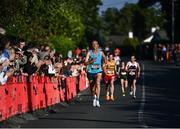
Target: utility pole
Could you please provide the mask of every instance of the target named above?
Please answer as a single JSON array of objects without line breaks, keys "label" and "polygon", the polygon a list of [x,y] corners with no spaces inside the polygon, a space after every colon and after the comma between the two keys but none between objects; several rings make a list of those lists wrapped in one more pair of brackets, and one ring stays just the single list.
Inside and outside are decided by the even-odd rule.
[{"label": "utility pole", "polygon": [[175,8],[174,10],[175,6],[174,8],[175,0],[172,0],[172,43],[174,43],[174,35],[175,21]]}]

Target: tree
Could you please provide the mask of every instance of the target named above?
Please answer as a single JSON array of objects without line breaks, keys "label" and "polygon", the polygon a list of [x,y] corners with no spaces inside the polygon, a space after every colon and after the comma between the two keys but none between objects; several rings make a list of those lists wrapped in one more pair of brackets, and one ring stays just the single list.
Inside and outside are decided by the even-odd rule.
[{"label": "tree", "polygon": [[101,0],[93,0],[93,2],[90,0],[1,0],[0,9],[0,26],[6,29],[7,33],[16,37],[20,37],[26,39],[27,41],[46,42],[46,43],[50,42],[51,37],[58,36],[62,35],[73,40],[76,45],[87,46],[87,42],[89,42],[94,36],[98,36],[100,28],[101,23],[98,14],[99,5],[101,4]]},{"label": "tree", "polygon": [[[168,34],[171,39],[172,34],[171,36],[172,26],[172,0],[139,0],[138,5],[142,8],[146,8],[151,7],[156,4],[159,3],[160,3],[161,9],[161,11],[164,15],[164,17],[166,21],[163,27],[164,28],[165,28],[168,33]],[[174,6],[175,14],[175,40],[176,42],[180,41],[180,29],[179,31],[180,23],[179,25],[180,21],[180,2],[179,0],[175,0],[175,8]]]},{"label": "tree", "polygon": [[140,39],[144,39],[145,35],[150,32],[151,28],[152,27],[156,26],[163,27],[164,23],[163,18],[164,20],[164,16],[162,12],[157,9],[152,7],[150,8],[140,8],[140,6],[136,4],[125,4],[125,6],[120,10],[115,9],[117,8],[110,8],[106,10],[103,16],[103,18],[105,22],[103,29],[109,30],[109,34],[112,35],[128,35],[129,30],[130,31],[133,31],[135,36],[139,38]]}]

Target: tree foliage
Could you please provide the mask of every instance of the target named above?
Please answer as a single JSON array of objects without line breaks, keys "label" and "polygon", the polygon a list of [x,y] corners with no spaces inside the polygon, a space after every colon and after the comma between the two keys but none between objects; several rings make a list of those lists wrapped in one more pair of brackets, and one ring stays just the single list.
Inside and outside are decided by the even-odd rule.
[{"label": "tree foliage", "polygon": [[[172,4],[173,0],[139,0],[138,5],[142,8],[148,8],[153,6],[157,4],[160,4],[161,8],[161,12],[163,12],[164,16],[164,17],[166,21],[163,27],[164,28],[165,28],[168,33],[169,37],[173,36],[171,35],[172,29]],[[180,1],[178,0],[174,0],[174,4],[175,18],[175,30],[174,28],[175,34],[175,41],[180,41],[180,29],[179,31],[180,23],[179,25],[180,21]]]},{"label": "tree foliage", "polygon": [[98,24],[100,24],[98,21],[98,7],[101,3],[101,0],[94,0],[93,2],[90,0],[1,0],[0,9],[1,7],[0,16],[0,26],[6,29],[7,33],[16,37],[20,37],[25,39],[28,41],[34,41],[38,42],[47,43],[51,42],[54,37],[60,38],[64,37],[64,39],[71,39],[75,46],[82,44],[87,41],[90,37],[98,28]]},{"label": "tree foliage", "polygon": [[115,9],[117,8],[110,8],[106,10],[103,16],[104,22],[105,20],[104,26],[105,24],[105,30],[109,30],[109,34],[112,35],[128,35],[129,30],[130,31],[133,31],[135,36],[136,36],[141,39],[144,38],[145,34],[150,32],[151,28],[151,27],[158,26],[162,27],[164,24],[164,20],[163,22],[164,17],[163,13],[162,13],[157,9],[152,7],[150,8],[143,8],[145,9],[140,8],[140,6],[136,4],[127,4],[120,10]]}]

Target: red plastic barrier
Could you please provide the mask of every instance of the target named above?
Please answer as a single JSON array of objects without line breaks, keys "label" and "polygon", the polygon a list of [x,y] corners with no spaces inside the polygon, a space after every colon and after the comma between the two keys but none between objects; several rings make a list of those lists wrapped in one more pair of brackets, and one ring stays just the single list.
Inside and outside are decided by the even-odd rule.
[{"label": "red plastic barrier", "polygon": [[6,94],[5,89],[6,85],[0,85],[0,121],[7,119],[6,118]]},{"label": "red plastic barrier", "polygon": [[[19,76],[18,78],[12,77],[9,78],[7,82],[4,86],[0,86],[0,121],[4,120],[14,115],[27,112],[31,109],[33,111],[37,109],[44,108],[48,106],[50,106],[60,102],[61,101],[65,101],[65,94],[62,88],[61,83],[61,78],[53,78],[49,79],[49,77],[44,77],[36,76],[32,75],[30,78],[30,83],[27,83],[26,78],[25,76]],[[69,101],[73,99],[76,95],[76,77],[68,77],[65,79],[66,83],[66,99]],[[85,89],[86,87],[86,79],[85,75],[80,75],[79,86],[79,90],[81,91]]]},{"label": "red plastic barrier", "polygon": [[66,80],[66,95],[67,101],[69,101],[73,99],[76,95],[76,77],[67,77]]},{"label": "red plastic barrier", "polygon": [[40,109],[45,108],[46,108],[46,102],[45,91],[44,87],[45,89],[44,85],[45,87],[45,77],[43,77],[39,76],[38,79],[38,85],[39,95],[38,93],[39,97],[39,107]]},{"label": "red plastic barrier", "polygon": [[25,81],[21,84],[23,88],[22,98],[24,98],[23,101],[24,101],[23,104],[22,109],[23,113],[30,111],[29,104],[30,103],[29,98],[29,92],[27,80],[25,78]]},{"label": "red plastic barrier", "polygon": [[60,101],[64,102],[65,100],[65,94],[61,86],[60,88],[60,92],[59,90],[60,94]]},{"label": "red plastic barrier", "polygon": [[16,84],[17,94],[17,101],[18,99],[17,104],[17,110],[19,114],[22,113],[28,112],[29,111],[29,107],[28,92],[27,85],[27,81],[25,76],[20,76],[16,78],[16,82],[15,86]]},{"label": "red plastic barrier", "polygon": [[61,77],[59,77],[58,80],[59,87],[59,91],[60,101],[64,102],[65,100],[65,94],[62,88]]},{"label": "red plastic barrier", "polygon": [[15,80],[16,80],[15,77],[10,77],[12,78],[9,78],[7,82],[6,89],[5,88],[6,92],[6,101],[7,99],[6,104],[6,117],[8,118],[18,113],[17,106],[17,101],[18,103],[17,97],[18,99],[17,94],[17,86]]},{"label": "red plastic barrier", "polygon": [[79,77],[79,90],[80,92],[86,89],[86,78],[85,74],[80,74]]},{"label": "red plastic barrier", "polygon": [[46,77],[45,87],[46,91],[47,101],[46,99],[47,103],[47,106],[50,106],[60,102],[60,98],[59,93],[60,95],[58,87],[58,82],[57,78],[53,78],[49,79],[49,77]]},{"label": "red plastic barrier", "polygon": [[33,75],[30,77],[30,86],[29,84],[30,88],[29,87],[30,91],[30,102],[31,110],[33,110],[33,111],[39,108],[39,94],[38,96],[39,92],[38,81],[38,77]]}]

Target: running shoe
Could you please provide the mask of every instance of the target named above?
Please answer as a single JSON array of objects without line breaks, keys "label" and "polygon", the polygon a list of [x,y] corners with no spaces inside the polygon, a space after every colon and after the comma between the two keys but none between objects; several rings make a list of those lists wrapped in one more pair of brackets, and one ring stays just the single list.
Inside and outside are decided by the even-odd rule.
[{"label": "running shoe", "polygon": [[105,98],[107,101],[111,98],[109,96],[108,94]]},{"label": "running shoe", "polygon": [[96,106],[100,108],[100,105],[99,100],[96,100]]},{"label": "running shoe", "polygon": [[136,98],[135,94],[133,97],[134,101]]},{"label": "running shoe", "polygon": [[114,100],[114,96],[111,96],[110,98],[113,102]]},{"label": "running shoe", "polygon": [[93,99],[93,106],[96,107],[96,99]]},{"label": "running shoe", "polygon": [[133,91],[130,91],[130,95],[133,95]]},{"label": "running shoe", "polygon": [[124,98],[125,94],[125,93],[123,93],[122,95]]}]

